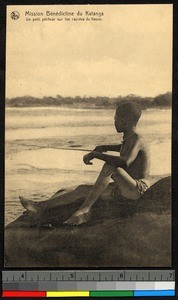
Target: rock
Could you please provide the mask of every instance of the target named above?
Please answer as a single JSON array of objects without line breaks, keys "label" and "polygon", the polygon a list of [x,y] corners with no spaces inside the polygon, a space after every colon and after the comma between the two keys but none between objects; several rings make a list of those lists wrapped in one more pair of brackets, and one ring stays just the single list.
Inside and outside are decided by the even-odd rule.
[{"label": "rock", "polygon": [[84,224],[79,227],[74,227],[64,226],[63,223],[79,207],[83,200],[79,199],[76,203],[49,210],[37,215],[35,219],[26,212],[21,216],[5,228],[5,267],[67,267],[71,268],[78,267],[171,267],[171,184],[170,177],[166,177],[155,183],[145,194],[139,201],[131,200],[119,202],[119,200],[97,201],[92,210],[92,218],[88,224]]}]

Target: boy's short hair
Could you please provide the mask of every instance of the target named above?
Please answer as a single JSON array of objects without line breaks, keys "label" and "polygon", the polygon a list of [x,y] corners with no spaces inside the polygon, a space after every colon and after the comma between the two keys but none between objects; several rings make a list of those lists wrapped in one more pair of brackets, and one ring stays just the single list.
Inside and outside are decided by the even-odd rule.
[{"label": "boy's short hair", "polygon": [[128,118],[128,119],[133,121],[133,123],[137,124],[138,121],[141,116],[141,108],[139,104],[135,102],[131,102],[131,101],[129,102],[124,102],[118,105],[116,109],[116,114],[117,116],[118,112],[123,112],[123,114],[126,119]]}]

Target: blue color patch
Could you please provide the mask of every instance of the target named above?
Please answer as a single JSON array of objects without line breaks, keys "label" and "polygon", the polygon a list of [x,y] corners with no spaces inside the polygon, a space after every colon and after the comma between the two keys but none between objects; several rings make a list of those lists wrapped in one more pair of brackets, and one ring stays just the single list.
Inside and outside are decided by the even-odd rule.
[{"label": "blue color patch", "polygon": [[134,291],[134,295],[135,297],[142,296],[175,296],[175,290],[141,290],[139,291]]}]

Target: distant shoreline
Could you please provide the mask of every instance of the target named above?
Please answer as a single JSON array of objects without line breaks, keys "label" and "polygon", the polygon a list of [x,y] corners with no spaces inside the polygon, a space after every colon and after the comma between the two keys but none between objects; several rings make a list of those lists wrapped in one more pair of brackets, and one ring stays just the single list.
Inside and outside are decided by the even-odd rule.
[{"label": "distant shoreline", "polygon": [[[93,109],[100,110],[105,110],[103,109],[114,110],[115,108],[116,107],[111,107],[99,106],[101,107],[93,106],[78,106],[72,105],[74,106],[69,106],[49,105],[30,106],[7,106],[6,104],[6,108],[14,108],[18,109],[27,108],[48,108],[55,109],[53,108],[70,109],[77,109],[95,110]],[[150,107],[142,107],[142,110],[155,110],[153,109],[167,110],[171,109],[171,106],[154,106]]]},{"label": "distant shoreline", "polygon": [[58,95],[55,97],[49,97],[37,98],[29,96],[20,97],[12,98],[6,98],[5,103],[6,107],[14,107],[18,108],[27,107],[60,107],[84,109],[115,109],[117,105],[124,102],[133,101],[139,104],[142,109],[155,108],[171,108],[172,102],[172,92],[167,92],[167,93],[159,95],[155,97],[141,97],[137,95],[132,94],[127,96],[109,97],[82,97],[78,96],[74,97],[65,97]]}]

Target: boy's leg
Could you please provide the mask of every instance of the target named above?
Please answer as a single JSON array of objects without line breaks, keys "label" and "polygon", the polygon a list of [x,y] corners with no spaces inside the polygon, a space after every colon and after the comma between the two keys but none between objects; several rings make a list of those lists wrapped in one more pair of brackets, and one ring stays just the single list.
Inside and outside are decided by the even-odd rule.
[{"label": "boy's leg", "polygon": [[[74,190],[67,192],[65,190],[63,191],[59,194],[58,193],[47,200],[39,202],[35,202],[31,200],[21,197],[19,197],[22,205],[28,210],[34,212],[36,212],[39,208],[39,210],[43,209],[43,210],[57,207],[70,204],[82,198],[86,198],[87,194],[91,197],[89,199],[93,198],[95,202],[97,200],[99,196],[104,199],[111,198],[112,196],[112,187],[108,186],[111,176],[112,172],[116,169],[106,164],[105,164],[102,169],[100,174],[94,186],[90,185],[81,185],[79,186]],[[97,189],[97,194],[96,192]]]},{"label": "boy's leg", "polygon": [[107,192],[106,189],[108,186],[110,182],[111,178],[111,176],[116,169],[116,168],[112,166],[105,163],[96,181],[86,199],[81,208],[84,209],[89,210],[97,200],[100,197],[104,197],[106,192]]},{"label": "boy's leg", "polygon": [[89,193],[86,199],[82,205],[77,212],[76,212],[64,223],[71,225],[78,225],[84,223],[86,220],[87,214],[89,213],[90,209],[97,200],[99,197],[104,198],[105,198],[105,193],[109,192],[105,189],[108,187],[111,177],[111,176],[116,169],[116,168],[112,166],[105,163],[95,183]]},{"label": "boy's leg", "polygon": [[30,211],[35,212],[38,210],[41,210],[50,209],[73,203],[82,198],[87,196],[86,195],[91,191],[92,185],[80,185],[74,190],[73,190],[66,192],[65,190],[62,192],[58,194],[58,193],[50,198],[44,201],[38,202],[24,198],[20,196],[19,196],[22,206],[26,208],[26,209]]},{"label": "boy's leg", "polygon": [[118,192],[124,197],[135,200],[139,198],[139,194],[138,194],[136,181],[122,168],[117,168],[117,169],[105,163],[98,178],[85,201],[77,212],[72,215],[65,223],[67,224],[74,225],[79,225],[87,221],[88,219],[88,214],[90,213],[90,209],[99,197],[104,198],[101,196],[104,196],[104,191],[108,191],[106,189],[109,184],[110,180],[110,178],[112,178],[116,184],[118,188]]},{"label": "boy's leg", "polygon": [[126,198],[135,200],[139,198],[139,193],[138,193],[136,180],[131,177],[123,168],[117,168],[113,173],[111,177],[114,181],[118,187],[122,196]]}]

